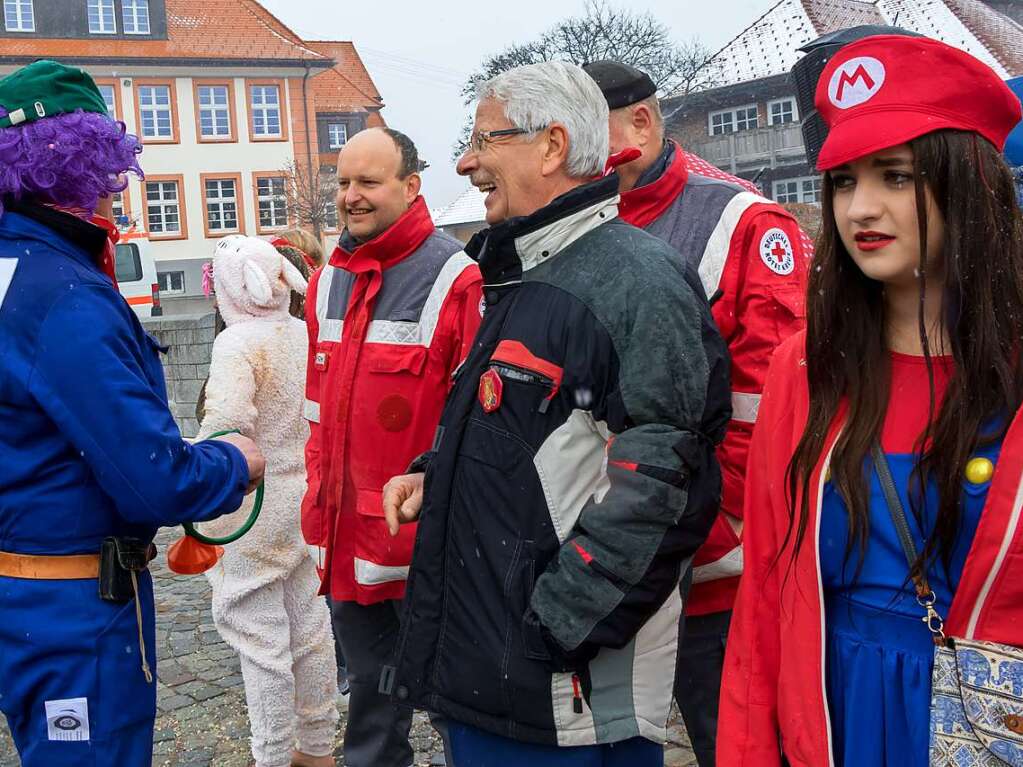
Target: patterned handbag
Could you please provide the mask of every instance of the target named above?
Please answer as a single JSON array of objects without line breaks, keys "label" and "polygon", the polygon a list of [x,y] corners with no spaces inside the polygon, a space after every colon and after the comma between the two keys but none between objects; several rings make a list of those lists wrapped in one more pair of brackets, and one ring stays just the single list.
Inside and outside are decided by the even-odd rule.
[{"label": "patterned handbag", "polygon": [[[1023,649],[997,643],[946,637],[943,630],[943,620],[934,607],[935,597],[924,576],[914,578],[918,602],[925,613],[924,621],[934,636],[935,648],[930,715],[929,766],[936,767],[1023,767]],[[917,561],[917,551],[887,461],[879,445],[875,445],[872,454],[889,510],[910,568]]]}]

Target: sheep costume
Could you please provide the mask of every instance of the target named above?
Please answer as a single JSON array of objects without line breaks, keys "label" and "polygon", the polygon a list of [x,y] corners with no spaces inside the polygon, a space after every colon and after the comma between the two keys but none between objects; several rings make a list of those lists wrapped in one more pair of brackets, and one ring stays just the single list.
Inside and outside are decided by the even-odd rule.
[{"label": "sheep costume", "polygon": [[[300,504],[306,485],[303,453],[309,427],[302,416],[307,350],[306,324],[288,313],[291,291],[306,292],[306,282],[298,270],[267,241],[235,234],[219,240],[214,255],[214,283],[218,307],[226,325],[213,344],[205,413],[198,436],[200,440],[219,430],[235,429],[254,440],[266,456],[265,493],[261,516],[251,530],[238,541],[227,545],[221,562],[206,574],[213,587],[212,613],[219,634],[240,656],[252,736],[252,751],[258,767],[285,767],[292,763],[292,749],[313,757],[332,754],[338,716],[336,705],[336,666],[328,607],[317,595],[319,580],[300,531]],[[240,510],[201,527],[204,533],[219,536],[236,529],[248,517],[252,496]]]}]

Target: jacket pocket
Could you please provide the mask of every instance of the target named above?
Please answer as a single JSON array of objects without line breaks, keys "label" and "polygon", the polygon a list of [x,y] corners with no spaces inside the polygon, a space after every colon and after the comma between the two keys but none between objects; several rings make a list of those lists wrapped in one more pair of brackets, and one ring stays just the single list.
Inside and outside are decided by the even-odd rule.
[{"label": "jacket pocket", "polygon": [[792,319],[801,320],[805,319],[806,314],[805,307],[805,291],[796,285],[786,284],[771,287],[769,293],[774,302],[790,315]]},{"label": "jacket pocket", "polygon": [[505,380],[538,387],[544,394],[537,408],[538,412],[545,413],[560,390],[563,376],[562,367],[532,354],[526,346],[520,342],[511,340],[501,340],[491,357],[490,366]]},{"label": "jacket pocket", "polygon": [[402,432],[411,427],[423,387],[423,379],[428,353],[424,347],[374,344],[363,350],[365,368],[368,372],[362,393],[372,411],[372,417],[384,431],[392,433]]},{"label": "jacket pocket", "polygon": [[398,537],[391,537],[384,518],[381,490],[356,489],[356,512],[354,524],[354,563],[356,584],[363,587],[372,587],[407,579],[414,544],[417,525],[402,525]]}]

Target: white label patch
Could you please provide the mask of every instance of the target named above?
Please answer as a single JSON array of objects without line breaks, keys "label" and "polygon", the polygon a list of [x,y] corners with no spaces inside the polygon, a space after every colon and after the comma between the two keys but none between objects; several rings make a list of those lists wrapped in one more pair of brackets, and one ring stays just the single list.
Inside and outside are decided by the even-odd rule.
[{"label": "white label patch", "polygon": [[46,701],[45,705],[48,739],[52,741],[89,741],[90,734],[87,697],[70,699]]},{"label": "white label patch", "polygon": [[485,297],[481,297],[478,307],[479,313],[482,319],[485,313],[486,307],[487,306]]},{"label": "white label patch", "polygon": [[12,281],[18,263],[18,259],[6,258],[0,259],[0,308],[4,304],[4,299]]},{"label": "white label patch", "polygon": [[840,109],[847,109],[867,102],[880,90],[885,80],[886,72],[883,63],[872,57],[857,57],[844,62],[833,74],[829,83],[828,93],[831,103]]},{"label": "white label patch", "polygon": [[770,228],[762,237],[759,248],[761,259],[775,274],[786,275],[792,273],[794,266],[794,255],[791,243],[786,233],[781,228]]}]

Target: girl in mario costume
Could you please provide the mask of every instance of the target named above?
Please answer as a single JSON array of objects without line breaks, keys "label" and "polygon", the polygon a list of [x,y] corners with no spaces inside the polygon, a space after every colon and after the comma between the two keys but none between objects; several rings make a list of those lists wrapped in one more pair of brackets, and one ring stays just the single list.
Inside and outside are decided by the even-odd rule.
[{"label": "girl in mario costume", "polygon": [[[930,587],[947,635],[1017,645],[1023,644],[1023,531],[1018,498],[1023,497],[1023,227],[1009,170],[1000,154],[1006,136],[1020,118],[1020,103],[991,69],[963,52],[928,38],[883,35],[851,42],[831,57],[818,83],[815,103],[830,132],[819,156],[824,220],[808,287],[807,329],[779,347],[773,358],[751,447],[746,490],[745,568],[727,649],[718,734],[718,763],[730,767],[829,767],[926,767],[934,644],[914,584]],[[900,538],[891,510],[897,494],[910,529]],[[879,477],[886,465],[892,478],[887,497]],[[918,551],[911,568],[907,551]]]}]

